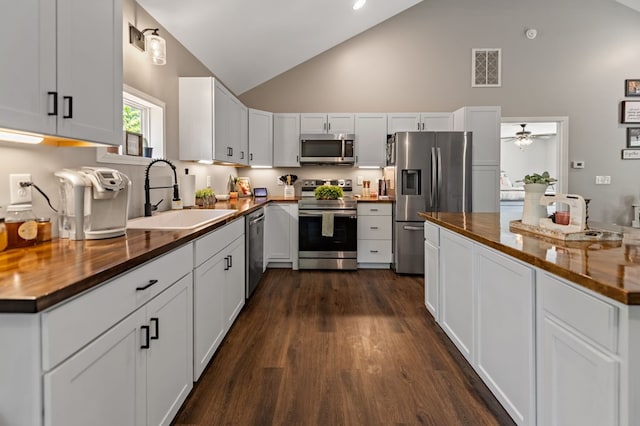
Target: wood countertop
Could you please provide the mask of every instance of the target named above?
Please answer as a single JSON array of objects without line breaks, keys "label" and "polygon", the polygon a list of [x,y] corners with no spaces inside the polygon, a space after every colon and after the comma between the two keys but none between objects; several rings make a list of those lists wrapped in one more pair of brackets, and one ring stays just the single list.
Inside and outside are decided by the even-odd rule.
[{"label": "wood countertop", "polygon": [[[63,301],[189,242],[265,205],[270,202],[286,202],[297,203],[301,197],[270,196],[266,198],[244,198],[219,202],[210,208],[238,210],[235,215],[192,230],[174,230],[170,231],[129,229],[126,236],[101,240],[72,241],[67,239],[56,239],[33,247],[8,250],[0,253],[0,313],[32,313],[41,311]],[[389,200],[378,200],[384,202]]]},{"label": "wood countertop", "polygon": [[523,232],[509,231],[509,218],[501,217],[500,213],[418,213],[426,220],[549,272],[615,300],[628,305],[640,305],[640,232],[623,227],[608,229],[622,232],[625,236],[624,241],[593,241],[567,242]]}]

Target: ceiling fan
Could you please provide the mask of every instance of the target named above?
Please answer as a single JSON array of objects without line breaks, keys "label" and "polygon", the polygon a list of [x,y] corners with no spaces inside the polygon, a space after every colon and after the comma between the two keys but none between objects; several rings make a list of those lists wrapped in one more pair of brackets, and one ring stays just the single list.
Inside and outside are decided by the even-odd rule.
[{"label": "ceiling fan", "polygon": [[514,142],[515,145],[521,148],[531,145],[535,139],[547,139],[553,135],[552,133],[546,134],[532,134],[532,132],[526,130],[526,123],[524,124],[520,124],[523,130],[517,131],[513,137],[508,137],[500,138],[505,142]]}]

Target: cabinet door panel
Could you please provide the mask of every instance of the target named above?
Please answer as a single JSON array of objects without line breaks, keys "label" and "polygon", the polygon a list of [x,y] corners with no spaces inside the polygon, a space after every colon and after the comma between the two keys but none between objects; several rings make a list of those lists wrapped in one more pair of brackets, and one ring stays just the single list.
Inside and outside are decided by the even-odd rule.
[{"label": "cabinet door panel", "polygon": [[389,113],[388,116],[387,126],[387,130],[389,134],[393,134],[397,132],[410,131],[420,131],[420,114],[416,113]]},{"label": "cabinet door panel", "polygon": [[355,119],[355,129],[357,157],[357,166],[367,166],[384,167],[386,163],[387,120],[387,114],[356,114]]},{"label": "cabinet door panel", "polygon": [[300,128],[300,114],[274,114],[273,121],[273,163],[274,167],[300,167],[299,158]]},{"label": "cabinet door panel", "polygon": [[249,164],[253,166],[273,166],[273,113],[253,109],[249,109]]},{"label": "cabinet door panel", "polygon": [[142,337],[139,326],[145,321],[144,309],[137,311],[92,343],[55,369],[44,375],[44,401],[45,425],[77,426],[94,425],[145,425],[145,399],[146,351],[140,348]]},{"label": "cabinet door panel", "polygon": [[489,250],[477,247],[476,252],[475,272],[476,310],[474,322],[476,329],[476,367],[479,374],[509,413],[520,424],[534,424],[535,417],[534,390],[535,377],[534,358],[534,291],[533,270],[529,267]]},{"label": "cabinet door panel", "polygon": [[421,131],[449,131],[453,130],[453,113],[421,113]]},{"label": "cabinet door panel", "polygon": [[327,133],[343,133],[354,134],[354,114],[344,113],[332,113],[328,115]]},{"label": "cabinet door panel", "polygon": [[192,275],[188,274],[147,305],[147,323],[150,327],[151,341],[147,356],[147,425],[168,425],[171,421],[188,395],[193,386],[193,366],[192,359],[193,344],[192,323],[193,319],[192,310]]},{"label": "cabinet door panel", "polygon": [[224,292],[225,315],[226,329],[229,329],[239,314],[245,302],[245,259],[244,236],[243,236],[230,245],[225,251],[229,257],[228,268],[226,272]]},{"label": "cabinet door panel", "polygon": [[428,310],[436,320],[439,320],[439,304],[438,300],[439,294],[439,249],[431,244],[425,241],[425,279],[424,283],[425,287],[425,305]]},{"label": "cabinet door panel", "polygon": [[[122,144],[122,10],[121,1],[87,0],[58,0],[57,51],[57,74],[59,103],[58,134],[74,138],[112,144]],[[65,114],[73,116],[70,118],[63,118]],[[65,101],[64,96],[73,98]]]},{"label": "cabinet door panel", "polygon": [[619,364],[616,360],[570,333],[547,316],[542,319],[542,341],[539,383],[540,425],[569,425],[594,426],[619,424],[618,414],[619,406],[618,386],[619,380]]},{"label": "cabinet door panel", "polygon": [[499,211],[499,183],[500,175],[498,166],[472,166],[472,208],[474,212],[495,212]]},{"label": "cabinet door panel", "polygon": [[[0,57],[4,58],[0,73],[0,127],[52,134],[56,131],[56,116],[48,116],[48,112],[53,112],[53,99],[47,92],[56,90],[55,67],[56,60],[55,27],[56,17],[55,2],[39,0],[21,0],[3,8],[0,18],[0,25],[5,36],[0,43]],[[19,35],[19,41],[14,38]]]},{"label": "cabinet door panel", "polygon": [[194,344],[194,381],[198,379],[212,357],[224,337],[225,331],[225,321],[223,293],[225,276],[225,259],[227,255],[224,251],[208,260],[194,270],[194,322],[193,326]]},{"label": "cabinet door panel", "polygon": [[313,133],[326,133],[328,125],[327,122],[327,117],[325,113],[317,114],[310,114],[306,113],[300,115],[300,133],[306,134]]},{"label": "cabinet door panel", "polygon": [[292,254],[290,231],[290,213],[289,206],[285,204],[269,204],[265,209],[265,250],[266,248],[265,259],[268,261],[286,261],[291,260]]},{"label": "cabinet door panel", "polygon": [[473,306],[473,297],[472,293],[473,283],[472,271],[473,259],[473,243],[448,231],[442,231],[440,245],[440,268],[441,314],[441,324],[443,328],[463,355],[471,362],[471,355],[473,332],[472,328]]}]

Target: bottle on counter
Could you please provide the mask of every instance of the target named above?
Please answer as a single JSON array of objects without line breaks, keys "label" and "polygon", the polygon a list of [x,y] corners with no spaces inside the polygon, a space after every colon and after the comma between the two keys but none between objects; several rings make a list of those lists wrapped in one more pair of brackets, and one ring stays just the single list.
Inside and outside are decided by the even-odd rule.
[{"label": "bottle on counter", "polygon": [[7,212],[5,220],[5,226],[7,231],[8,249],[31,246],[36,244],[38,227],[35,216],[32,211],[32,206],[29,204],[21,204],[17,205],[11,205],[7,207]]},{"label": "bottle on counter", "polygon": [[51,226],[50,218],[41,217],[36,219],[37,227],[37,234],[36,241],[39,243],[49,241],[52,239]]},{"label": "bottle on counter", "polygon": [[4,217],[0,217],[0,252],[5,250],[7,248],[8,244],[8,239],[6,227],[4,221],[5,221]]}]

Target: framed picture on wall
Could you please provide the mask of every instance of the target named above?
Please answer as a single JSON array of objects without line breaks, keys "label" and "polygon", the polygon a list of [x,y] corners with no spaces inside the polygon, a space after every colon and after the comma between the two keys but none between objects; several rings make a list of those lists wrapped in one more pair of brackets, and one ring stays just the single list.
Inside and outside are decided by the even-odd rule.
[{"label": "framed picture on wall", "polygon": [[627,160],[640,160],[640,149],[623,149],[622,152],[622,159]]},{"label": "framed picture on wall", "polygon": [[625,80],[625,96],[630,97],[640,97],[640,79],[629,79]]},{"label": "framed picture on wall", "polygon": [[630,127],[628,128],[627,129],[627,147],[630,148],[636,148],[640,147],[640,127]]},{"label": "framed picture on wall", "polygon": [[126,143],[126,154],[133,156],[142,156],[143,138],[142,136],[143,135],[127,131],[125,139]]},{"label": "framed picture on wall", "polygon": [[622,101],[621,116],[621,123],[640,123],[640,101]]}]

